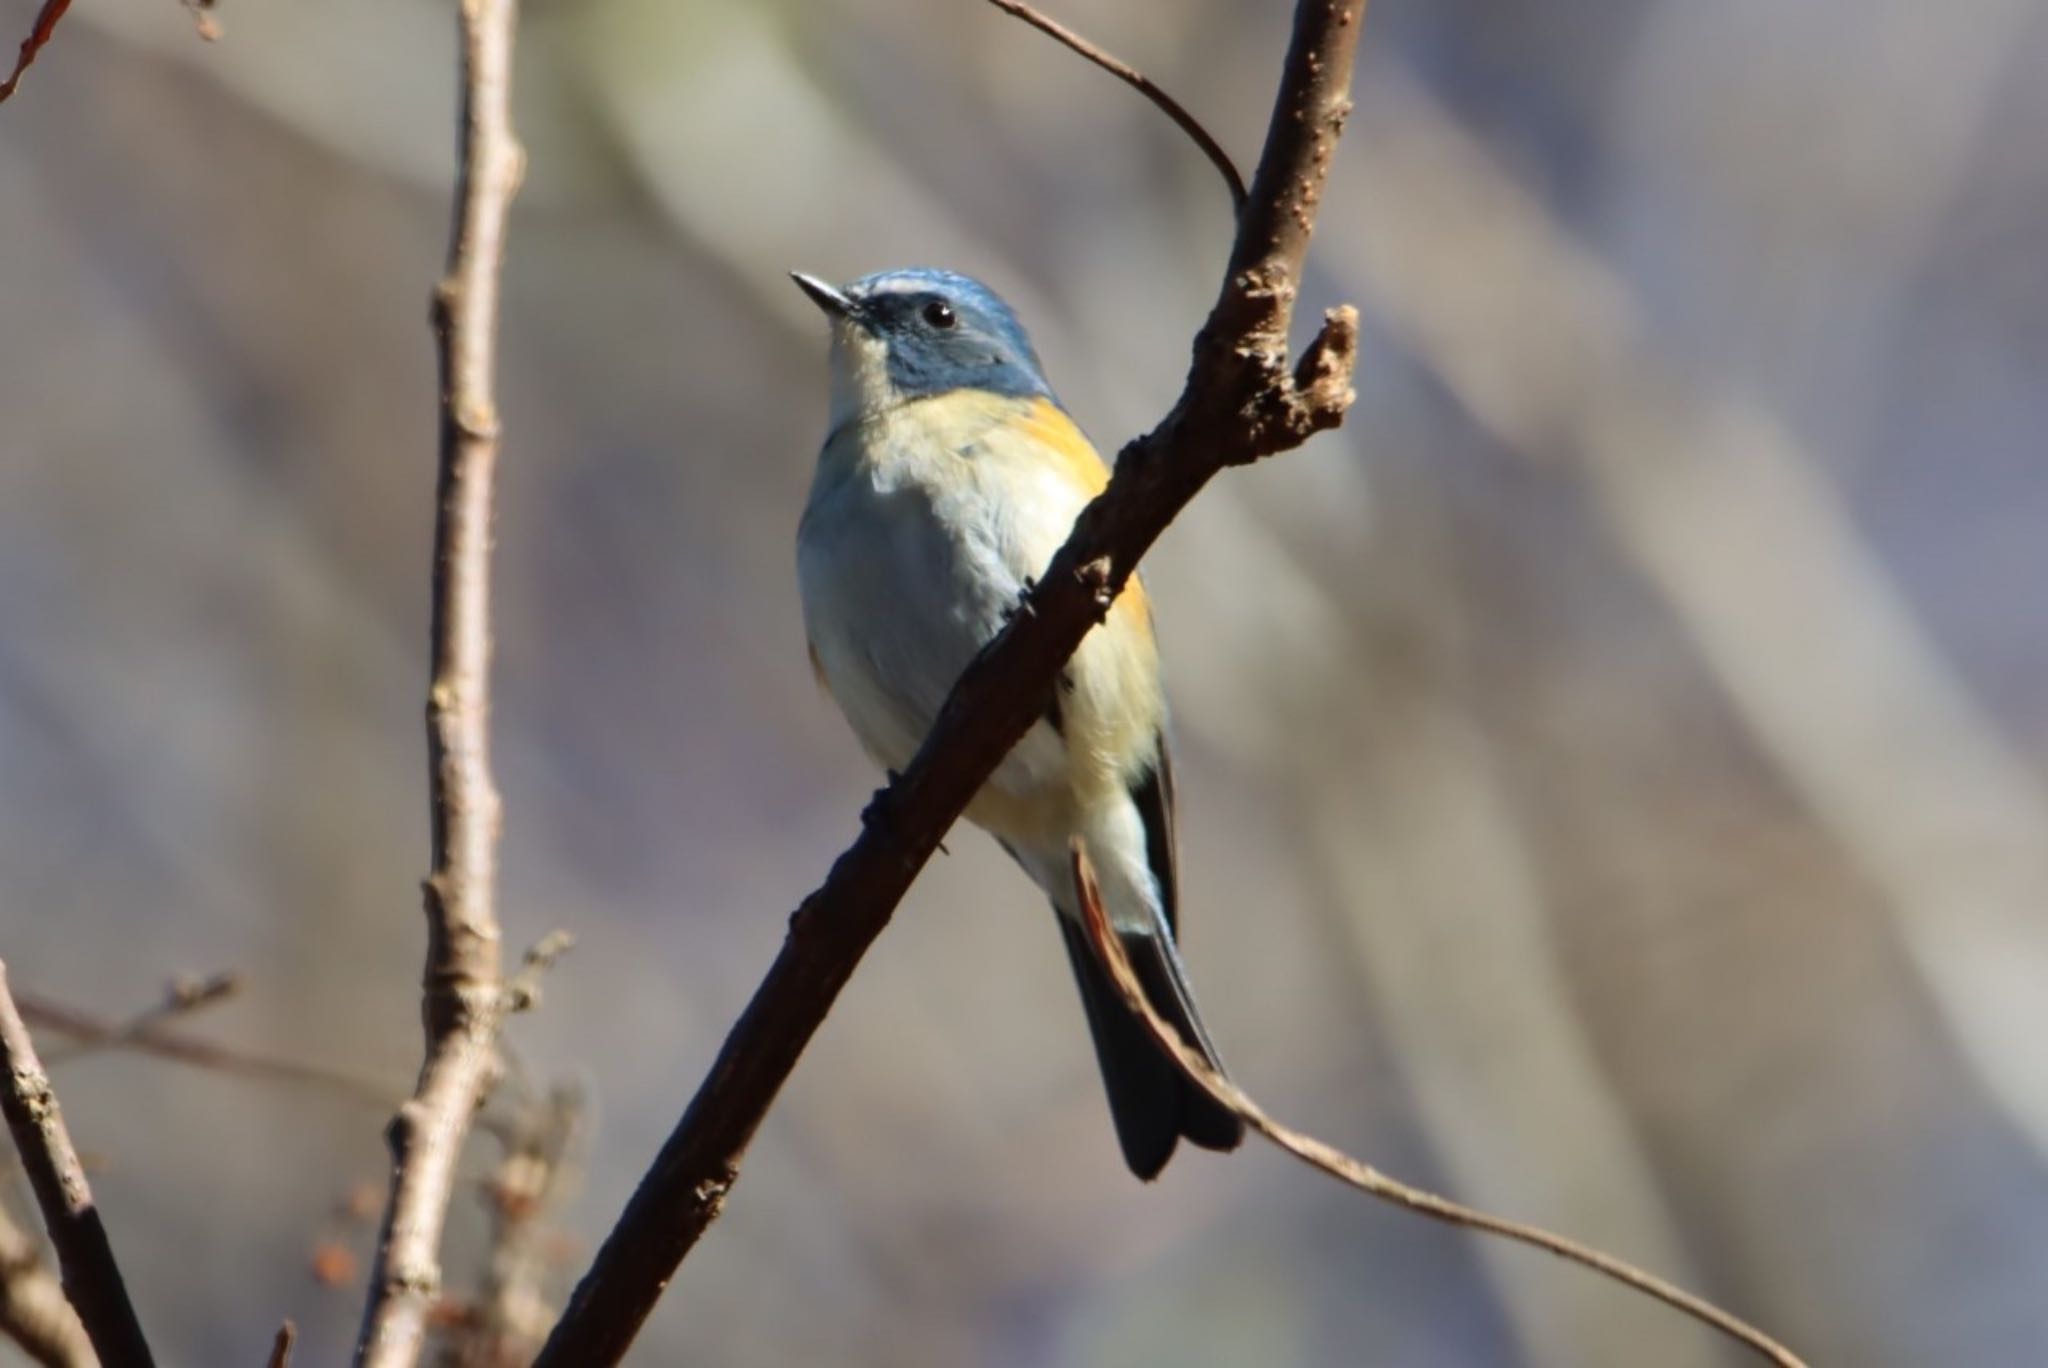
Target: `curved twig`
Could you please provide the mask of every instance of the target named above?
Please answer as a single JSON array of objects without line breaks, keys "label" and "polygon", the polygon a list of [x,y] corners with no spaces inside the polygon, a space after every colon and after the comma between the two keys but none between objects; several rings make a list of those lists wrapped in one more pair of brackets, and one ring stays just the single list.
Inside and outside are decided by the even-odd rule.
[{"label": "curved twig", "polygon": [[1082,513],[1072,535],[1002,630],[961,676],[917,756],[868,808],[862,834],[793,916],[783,949],[725,1041],[719,1057],[606,1240],[537,1361],[537,1368],[587,1368],[619,1361],[681,1261],[721,1209],[748,1143],[832,1003],[947,830],[1004,757],[1040,716],[1057,674],[1088,631],[1100,622],[1146,549],[1216,472],[1294,447],[1340,422],[1349,404],[1358,319],[1349,307],[1332,311],[1297,367],[1287,367],[1287,341],[1301,269],[1337,140],[1351,108],[1349,88],[1364,0],[1300,0],[1262,156],[1216,304],[1197,339],[1184,394],[1155,430],[1124,448],[1109,488]]},{"label": "curved twig", "polygon": [[1617,1257],[1537,1226],[1492,1215],[1397,1180],[1325,1143],[1272,1119],[1257,1103],[1186,1044],[1147,999],[1124,950],[1109,926],[1091,865],[1078,838],[1071,847],[1070,862],[1090,944],[1131,1011],[1140,1018],[1155,1042],[1195,1085],[1275,1145],[1317,1169],[1373,1197],[1434,1220],[1523,1243],[1575,1263],[1662,1302],[1738,1342],[1781,1368],[1805,1368],[1805,1362],[1769,1335],[1719,1307]]},{"label": "curved twig", "polygon": [[1232,159],[1200,122],[1164,90],[1144,74],[1086,38],[1019,0],[988,0],[996,8],[1031,25],[1134,88],[1154,104],[1193,140],[1226,182],[1235,211],[1241,215],[1247,202],[1247,189]]},{"label": "curved twig", "polygon": [[56,1251],[64,1289],[100,1359],[106,1364],[148,1368],[154,1361],[127,1291],[92,1193],[48,1078],[8,988],[6,966],[0,965],[0,1102],[41,1211],[50,1242]]}]

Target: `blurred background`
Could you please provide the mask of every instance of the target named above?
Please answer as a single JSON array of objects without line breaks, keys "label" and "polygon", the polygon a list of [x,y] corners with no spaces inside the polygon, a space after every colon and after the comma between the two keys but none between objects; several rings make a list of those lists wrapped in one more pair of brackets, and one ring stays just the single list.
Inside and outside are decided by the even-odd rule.
[{"label": "blurred background", "polygon": [[[1147,561],[1178,712],[1187,958],[1236,1076],[1277,1114],[1407,1178],[1598,1243],[1726,1303],[1824,1364],[2014,1366],[2048,1355],[2048,385],[2048,5],[2023,1],[1374,0],[1352,122],[1313,249],[1308,308],[1355,300],[1368,327],[1352,421],[1304,450],[1217,481]],[[1153,423],[1176,394],[1232,230],[1214,172],[1150,106],[1040,36],[968,0],[535,0],[524,17],[516,105],[531,159],[506,277],[496,711],[509,951],[565,926],[579,941],[511,1037],[519,1067],[498,1111],[566,1081],[586,1103],[548,1253],[551,1296],[583,1266],[780,942],[787,914],[850,839],[875,778],[806,669],[790,544],[824,418],[824,331],[785,275],[939,263],[985,277],[1020,307],[1065,401],[1106,450]],[[444,248],[452,151],[453,17],[428,0],[223,5],[212,45],[166,0],[76,8],[0,122],[0,942],[17,988],[118,1021],[150,1006],[173,973],[240,969],[242,990],[181,1030],[346,1071],[399,1096],[415,1069],[426,811],[421,715],[435,417],[427,300]],[[960,830],[878,943],[760,1135],[729,1207],[649,1323],[635,1362],[735,1365],[1725,1365],[1736,1353],[1665,1310],[1555,1262],[1357,1200],[1270,1150],[1182,1155],[1151,1189],[1123,1171],[1050,914],[985,837]],[[383,1102],[109,1050],[78,1056],[40,1030],[146,1322],[169,1363],[258,1362],[280,1315],[300,1320],[303,1365],[345,1362],[373,1231],[347,1205],[383,1175]],[[1280,2],[1063,0],[1055,12],[1162,81],[1250,168],[1289,23]],[[452,1293],[478,1286],[487,1219],[466,1187],[446,1252]],[[5,0],[9,51],[34,7]]]}]

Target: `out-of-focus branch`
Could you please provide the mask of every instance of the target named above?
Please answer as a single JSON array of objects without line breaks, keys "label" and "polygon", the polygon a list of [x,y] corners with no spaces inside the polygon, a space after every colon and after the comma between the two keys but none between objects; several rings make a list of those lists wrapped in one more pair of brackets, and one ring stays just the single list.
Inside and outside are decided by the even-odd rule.
[{"label": "out-of-focus branch", "polygon": [[[1423,357],[1463,406],[1507,451],[1575,473],[1616,544],[1669,608],[1767,757],[1872,881],[1969,1068],[2039,1152],[2048,1152],[2048,1054],[2010,1045],[2041,1034],[2048,964],[2048,786],[1968,687],[1824,474],[1825,464],[1778,416],[1733,391],[1700,382],[1662,355],[1624,278],[1583,246],[1459,125],[1399,78],[1375,82],[1376,114],[1362,152],[1387,202],[1333,253],[1372,296],[1376,315]],[[1923,130],[1892,173],[1900,186],[1951,172],[1915,159],[1965,160],[1953,130]],[[1886,228],[1887,241],[1933,231],[1941,200]]]},{"label": "out-of-focus branch", "polygon": [[1301,1161],[1375,1198],[1443,1223],[1521,1242],[1585,1267],[1668,1305],[1726,1335],[1782,1368],[1805,1368],[1804,1361],[1768,1335],[1718,1307],[1619,1258],[1536,1226],[1488,1214],[1401,1182],[1315,1138],[1289,1128],[1270,1117],[1251,1098],[1192,1049],[1150,1003],[1108,921],[1089,859],[1077,838],[1071,849],[1070,862],[1090,943],[1130,1010],[1144,1023],[1155,1044],[1206,1094],[1241,1117],[1250,1128]]},{"label": "out-of-focus branch", "polygon": [[97,1368],[99,1359],[83,1326],[57,1280],[45,1264],[39,1242],[0,1209],[0,1331],[31,1359],[47,1368]]},{"label": "out-of-focus branch", "polygon": [[[161,999],[118,1025],[104,1037],[77,1040],[68,1048],[61,1047],[48,1051],[46,1063],[55,1067],[103,1049],[128,1045],[139,1034],[172,1019],[186,1016],[234,996],[241,987],[240,974],[228,969],[199,979],[181,976],[170,983]],[[23,1004],[24,1016],[33,1018],[28,1008]]]},{"label": "out-of-focus branch", "polygon": [[1019,0],[988,0],[993,6],[1031,25],[1140,92],[1194,141],[1225,181],[1235,210],[1243,212],[1248,192],[1233,160],[1202,124],[1177,101],[1142,72],[1086,38]]},{"label": "out-of-focus branch", "polygon": [[371,1368],[402,1368],[417,1361],[440,1282],[439,1247],[463,1139],[497,1072],[496,1036],[506,1011],[496,900],[501,805],[489,761],[490,555],[494,476],[500,431],[494,388],[498,288],[509,207],[522,175],[523,154],[511,126],[509,105],[517,0],[462,0],[458,177],[447,273],[436,290],[434,313],[441,379],[440,452],[432,595],[432,674],[428,707],[433,863],[425,888],[428,945],[423,986],[425,1058],[415,1091],[388,1128],[394,1171],[356,1361]]},{"label": "out-of-focus branch", "polygon": [[280,1326],[274,1337],[272,1347],[267,1360],[268,1368],[290,1368],[296,1341],[296,1327],[293,1321],[286,1319]]},{"label": "out-of-focus branch", "polygon": [[154,1361],[127,1292],[82,1166],[63,1121],[54,1091],[8,988],[6,966],[0,963],[0,1082],[0,1103],[38,1202],[51,1244],[57,1252],[63,1287],[101,1360],[109,1364],[146,1368]]},{"label": "out-of-focus branch", "polygon": [[389,1107],[403,1089],[328,1068],[215,1044],[163,1025],[157,1008],[123,1022],[110,1021],[59,1001],[23,992],[16,998],[20,1012],[30,1024],[71,1037],[80,1047],[64,1055],[66,1063],[101,1049],[129,1050],[227,1075],[310,1086],[379,1108]]},{"label": "out-of-focus branch", "polygon": [[537,1362],[557,1368],[618,1362],[684,1256],[720,1211],[751,1137],[834,1000],[947,829],[1043,709],[1057,672],[1107,611],[1145,551],[1193,496],[1220,470],[1294,447],[1340,422],[1349,405],[1358,320],[1348,307],[1331,312],[1297,366],[1288,369],[1288,336],[1302,265],[1336,145],[1353,103],[1348,91],[1365,0],[1301,0],[1262,156],[1216,304],[1199,335],[1183,395],[1160,425],[1122,450],[1111,485],[1082,514],[1072,535],[1002,632],[963,673],[915,760],[867,809],[863,833],[793,916],[784,948],[725,1042],[718,1059],[604,1244]]},{"label": "out-of-focus branch", "polygon": [[503,1148],[501,1160],[481,1188],[490,1230],[488,1262],[475,1304],[467,1308],[445,1361],[448,1368],[514,1368],[529,1363],[551,1328],[555,1314],[546,1294],[552,1262],[547,1218],[575,1182],[586,1113],[580,1089],[559,1085],[542,1096],[530,1096],[498,1124],[481,1123],[497,1132]]}]

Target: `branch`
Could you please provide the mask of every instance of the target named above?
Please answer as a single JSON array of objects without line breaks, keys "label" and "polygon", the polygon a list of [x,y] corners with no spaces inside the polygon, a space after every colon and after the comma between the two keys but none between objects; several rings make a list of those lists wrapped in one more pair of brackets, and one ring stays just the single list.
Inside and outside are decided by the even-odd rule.
[{"label": "branch", "polygon": [[1110,927],[1093,871],[1079,838],[1071,846],[1071,864],[1090,944],[1129,1008],[1143,1022],[1153,1040],[1196,1086],[1278,1147],[1311,1166],[1375,1198],[1445,1224],[1499,1236],[1531,1246],[1587,1268],[1668,1305],[1735,1340],[1781,1368],[1806,1368],[1804,1361],[1767,1334],[1718,1307],[1619,1258],[1539,1227],[1491,1215],[1401,1182],[1319,1140],[1292,1129],[1271,1118],[1251,1098],[1184,1043],[1146,997],[1127,956]]},{"label": "branch", "polygon": [[[0,102],[4,102],[14,94],[24,74],[53,36],[58,24],[68,11],[72,0],[43,0],[29,32],[19,45],[15,63],[10,73],[0,84]],[[210,42],[219,37],[219,24],[210,13],[217,0],[182,0],[192,14],[200,36]]]},{"label": "branch", "polygon": [[441,384],[438,502],[432,588],[432,677],[427,708],[432,819],[432,870],[424,885],[428,940],[423,986],[424,1062],[413,1097],[398,1109],[387,1134],[395,1166],[356,1361],[367,1368],[403,1368],[417,1360],[440,1283],[438,1252],[460,1151],[472,1117],[496,1078],[496,1036],[505,1014],[496,901],[500,802],[489,764],[489,572],[493,479],[500,436],[494,384],[498,287],[509,206],[523,173],[523,154],[511,128],[509,102],[517,0],[461,0],[462,85],[455,215],[446,272],[433,301]]},{"label": "branch", "polygon": [[99,1361],[83,1325],[58,1282],[45,1265],[38,1240],[0,1210],[0,1331],[33,1361],[48,1368],[97,1368]]},{"label": "branch", "polygon": [[[169,1021],[191,1014],[232,997],[241,989],[241,976],[235,971],[228,969],[198,980],[182,976],[172,979],[161,1000],[92,1039],[77,1039],[69,1048],[59,1047],[48,1052],[47,1064],[55,1066],[74,1061],[101,1050],[131,1045],[138,1036]],[[23,1002],[23,1016],[33,1019],[33,1011]]]},{"label": "branch", "polygon": [[401,1089],[321,1066],[214,1044],[164,1025],[155,1010],[124,1022],[112,1022],[54,999],[23,993],[16,999],[23,1018],[37,1026],[71,1037],[78,1047],[62,1055],[66,1063],[102,1049],[118,1049],[142,1053],[231,1076],[288,1082],[317,1088],[382,1109],[389,1106]]},{"label": "branch", "polygon": [[1234,209],[1242,215],[1247,199],[1247,190],[1235,165],[1227,153],[1200,122],[1150,78],[1091,41],[1019,0],[989,0],[995,7],[1031,25],[1139,91],[1189,136],[1224,178]]},{"label": "branch", "polygon": [[26,70],[35,60],[40,51],[53,35],[58,23],[68,10],[71,0],[43,0],[28,35],[21,41],[15,63],[8,77],[0,83],[0,103],[12,96]]},{"label": "branch", "polygon": [[8,987],[5,963],[0,963],[0,1068],[5,1074],[0,1103],[40,1207],[51,1244],[56,1250],[64,1288],[102,1362],[124,1368],[146,1368],[154,1361],[127,1292],[83,1170],[62,1118],[58,1102]]},{"label": "branch", "polygon": [[1158,427],[1122,450],[1110,487],[1083,512],[1070,538],[1003,630],[963,673],[915,760],[868,808],[862,834],[792,917],[785,945],[725,1042],[718,1059],[594,1260],[536,1364],[557,1368],[614,1363],[621,1357],[684,1256],[720,1211],[754,1131],[862,956],[960,811],[1036,719],[1057,674],[1087,632],[1099,623],[1144,552],[1201,487],[1221,469],[1297,446],[1315,432],[1336,426],[1350,403],[1357,321],[1349,307],[1333,311],[1295,371],[1287,370],[1287,337],[1301,267],[1335,146],[1352,104],[1348,92],[1364,0],[1300,0],[1274,114],[1217,304],[1198,337],[1184,394]]}]

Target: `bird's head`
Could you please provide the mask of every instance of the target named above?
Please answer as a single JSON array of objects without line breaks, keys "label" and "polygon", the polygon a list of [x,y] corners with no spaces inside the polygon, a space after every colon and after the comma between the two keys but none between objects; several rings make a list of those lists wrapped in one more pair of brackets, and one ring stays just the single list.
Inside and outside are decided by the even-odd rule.
[{"label": "bird's head", "polygon": [[909,401],[967,389],[1012,396],[1053,396],[1030,340],[1010,307],[986,285],[960,274],[927,268],[911,268],[871,274],[840,288],[803,273],[792,273],[793,279],[832,321],[833,426],[890,409]]}]

